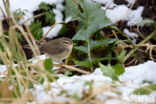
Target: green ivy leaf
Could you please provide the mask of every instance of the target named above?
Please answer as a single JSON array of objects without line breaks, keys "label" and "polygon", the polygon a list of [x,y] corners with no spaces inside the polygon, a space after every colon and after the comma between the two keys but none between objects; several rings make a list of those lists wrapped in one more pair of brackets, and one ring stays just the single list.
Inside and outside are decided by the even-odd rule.
[{"label": "green ivy leaf", "polygon": [[51,73],[54,73],[52,72],[53,64],[51,58],[49,58],[45,60],[43,64],[44,64],[44,68]]},{"label": "green ivy leaf", "polygon": [[156,91],[156,84],[150,84],[152,85],[148,85],[135,90],[136,91],[133,91],[134,94],[139,95],[147,95],[151,93],[152,91]]},{"label": "green ivy leaf", "polygon": [[[81,28],[73,38],[73,40],[87,40],[88,38],[90,39],[93,35],[94,33],[103,28],[109,26],[113,24],[106,16],[106,14],[104,10],[102,10],[100,4],[96,2],[97,3],[95,3],[90,0],[75,0],[77,1],[71,0],[66,0],[66,11],[65,9],[66,17],[67,17],[71,16],[72,18],[84,23],[85,24],[84,28]],[[77,2],[82,9],[82,13],[81,11],[76,3]]]},{"label": "green ivy leaf", "polygon": [[101,70],[102,71],[104,76],[108,76],[109,77],[113,79],[111,80],[119,80],[118,76],[116,75],[115,71],[111,65],[110,64],[106,66],[102,65],[104,64],[99,63],[99,66]]}]

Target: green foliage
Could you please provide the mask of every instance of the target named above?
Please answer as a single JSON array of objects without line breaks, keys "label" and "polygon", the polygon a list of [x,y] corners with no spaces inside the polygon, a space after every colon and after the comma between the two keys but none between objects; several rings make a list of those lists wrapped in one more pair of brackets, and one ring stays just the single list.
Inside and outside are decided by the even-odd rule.
[{"label": "green foliage", "polygon": [[42,1],[39,5],[39,9],[42,10],[40,9],[49,10],[50,8],[47,3],[43,2]]},{"label": "green foliage", "polygon": [[[55,15],[51,9],[49,4],[46,4],[45,2],[41,2],[43,3],[40,3],[39,8],[39,10],[45,10],[45,21],[46,23],[50,23],[50,25],[53,25],[55,22]],[[55,8],[55,5],[52,5],[53,8]]]},{"label": "green foliage", "polygon": [[31,22],[30,26],[29,26],[33,36],[35,39],[40,40],[42,37],[43,31],[41,26],[41,22],[39,21],[35,22]]},{"label": "green foliage", "polygon": [[46,70],[51,73],[53,73],[52,70],[53,66],[53,62],[52,62],[51,58],[49,58],[44,61],[44,66],[45,70]]},{"label": "green foliage", "polygon": [[[106,15],[105,11],[101,9],[100,4],[96,2],[97,3],[95,3],[90,0],[75,0],[77,1],[70,0],[66,0],[66,7],[65,12],[66,18],[68,17],[72,17],[72,20],[77,20],[79,21],[78,28],[76,35],[73,38],[74,41],[84,41],[84,44],[83,44],[79,46],[75,46],[74,48],[88,55],[88,57],[86,60],[79,62],[81,61],[74,60],[74,63],[80,65],[82,65],[86,67],[90,67],[92,70],[93,64],[93,63],[92,59],[94,58],[91,51],[94,49],[102,47],[107,45],[114,44],[115,44],[115,42],[119,40],[115,39],[101,40],[92,40],[92,39],[96,32],[97,32],[101,29],[111,26],[113,24],[106,16]],[[97,59],[96,62],[98,61]]]},{"label": "green foliage", "polygon": [[97,41],[99,40],[92,41],[94,40],[90,40],[90,46],[91,50],[94,49],[107,45],[114,43],[118,41],[117,39],[106,39],[108,40]]},{"label": "green foliage", "polygon": [[16,34],[19,41],[22,42],[23,40],[21,33],[17,32]]},{"label": "green foliage", "polygon": [[89,60],[82,61],[74,60],[73,59],[74,63],[75,64],[81,66],[88,67],[86,68],[91,68],[91,62],[90,64]]},{"label": "green foliage", "polygon": [[67,28],[66,25],[63,24],[63,25],[60,31],[59,32],[60,35],[62,35],[66,33],[67,32]]},{"label": "green foliage", "polygon": [[115,70],[115,73],[117,76],[122,75],[125,71],[124,67],[122,66],[124,65],[118,64],[115,65],[111,67]]},{"label": "green foliage", "polygon": [[119,56],[118,54],[117,57],[118,61],[122,64],[124,60],[125,54],[126,56],[126,51],[122,50],[122,51]]},{"label": "green foliage", "polygon": [[69,76],[73,74],[71,73],[73,72],[67,71],[63,74],[66,76]]},{"label": "green foliage", "polygon": [[74,48],[78,50],[87,54],[88,54],[88,51],[87,46],[75,46]]},{"label": "green foliage", "polygon": [[84,22],[82,23],[86,25],[83,28],[79,29],[77,33],[73,38],[73,40],[87,40],[92,38],[90,37],[92,37],[94,33],[103,28],[112,25],[112,23],[106,16],[105,11],[102,10],[99,3],[94,3],[90,0],[77,0],[77,1],[82,9],[82,13],[81,10],[73,0],[66,0],[66,9],[65,11],[66,17],[71,16],[72,18],[81,22]]},{"label": "green foliage", "polygon": [[55,13],[54,15],[53,11],[48,11],[47,13],[46,11],[45,18],[46,23],[50,23],[52,26],[55,22]]},{"label": "green foliage", "polygon": [[84,86],[88,86],[91,87],[92,86],[92,82],[88,81],[87,80],[84,84]]},{"label": "green foliage", "polygon": [[21,18],[21,16],[25,16],[25,12],[27,12],[27,10],[23,10],[23,11],[20,9],[18,9],[13,12],[13,13],[15,17],[15,18],[18,22]]},{"label": "green foliage", "polygon": [[[36,81],[40,83],[43,84],[44,80],[41,76],[37,76],[39,77],[35,78],[35,82]],[[31,87],[31,86],[30,85],[30,87]]]},{"label": "green foliage", "polygon": [[156,91],[156,84],[150,84],[152,85],[148,85],[135,90],[136,91],[133,91],[134,94],[139,95],[147,95],[151,93],[152,91]]},{"label": "green foliage", "polygon": [[119,80],[118,75],[116,73],[114,68],[109,64],[106,66],[102,65],[104,64],[99,63],[100,68],[103,73],[104,76],[108,76],[109,77],[113,79],[111,80]]}]

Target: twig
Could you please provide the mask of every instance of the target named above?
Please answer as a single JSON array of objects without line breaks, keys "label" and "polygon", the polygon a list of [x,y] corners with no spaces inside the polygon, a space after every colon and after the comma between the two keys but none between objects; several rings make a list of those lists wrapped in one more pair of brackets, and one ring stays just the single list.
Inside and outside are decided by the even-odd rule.
[{"label": "twig", "polygon": [[2,35],[3,33],[3,27],[1,19],[1,15],[0,18],[0,37],[4,36]]},{"label": "twig", "polygon": [[66,65],[62,65],[62,67],[70,70],[79,72],[85,74],[90,74],[90,72],[77,68],[76,68],[72,66]]},{"label": "twig", "polygon": [[24,23],[25,26],[27,30],[29,36],[35,49],[37,53],[37,55],[40,55],[39,47],[37,45],[35,39],[34,39],[30,30],[30,29],[26,23]]},{"label": "twig", "polygon": [[39,42],[39,43],[43,41],[44,39],[53,28],[58,24],[63,24],[63,22],[58,22],[60,23],[56,23],[53,25],[51,27],[46,34],[44,34],[42,38]]},{"label": "twig", "polygon": [[2,8],[1,7],[0,5],[0,9],[5,19],[5,20],[9,26],[9,22],[6,15],[5,14]]},{"label": "twig", "polygon": [[29,18],[22,23],[24,24],[30,20],[41,16],[44,15],[45,15],[45,13],[41,13],[41,14],[36,15],[30,18]]},{"label": "twig", "polygon": [[[146,42],[150,39],[152,38],[150,37],[153,37],[156,33],[155,31],[151,33],[151,34],[138,44],[139,45],[140,45]],[[137,46],[136,48],[130,51],[126,56],[124,60],[124,62],[128,60],[127,59],[139,48]]]}]

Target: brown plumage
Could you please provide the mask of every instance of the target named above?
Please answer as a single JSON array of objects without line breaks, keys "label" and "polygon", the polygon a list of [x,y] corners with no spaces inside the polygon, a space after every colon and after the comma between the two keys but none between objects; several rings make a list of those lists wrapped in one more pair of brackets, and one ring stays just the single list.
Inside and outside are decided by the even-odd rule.
[{"label": "brown plumage", "polygon": [[55,39],[41,45],[40,48],[41,53],[46,53],[50,58],[51,56],[52,60],[59,62],[62,60],[66,59],[70,54],[72,50],[73,46],[74,43],[73,43],[71,39],[63,37],[64,38],[61,38]]}]

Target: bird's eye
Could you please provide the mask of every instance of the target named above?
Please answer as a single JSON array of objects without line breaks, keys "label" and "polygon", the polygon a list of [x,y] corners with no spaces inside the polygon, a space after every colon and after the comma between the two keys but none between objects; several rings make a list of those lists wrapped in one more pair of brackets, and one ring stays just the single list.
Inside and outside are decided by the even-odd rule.
[{"label": "bird's eye", "polygon": [[64,44],[72,44],[68,41],[64,41]]}]

